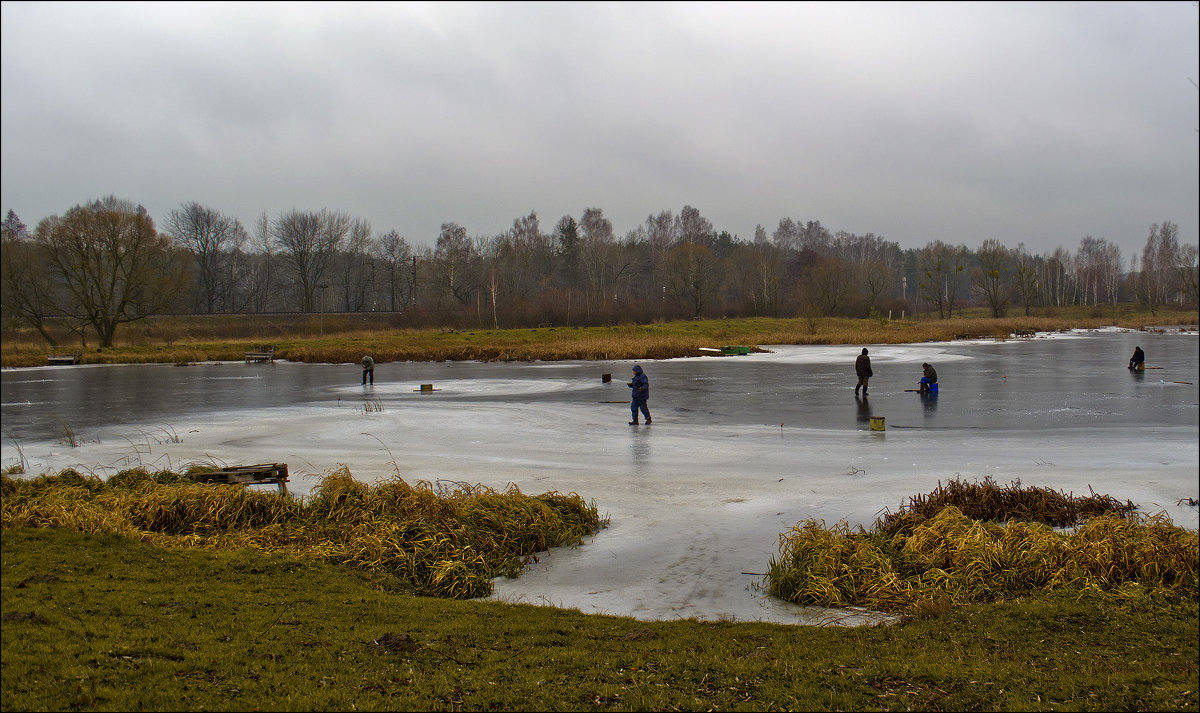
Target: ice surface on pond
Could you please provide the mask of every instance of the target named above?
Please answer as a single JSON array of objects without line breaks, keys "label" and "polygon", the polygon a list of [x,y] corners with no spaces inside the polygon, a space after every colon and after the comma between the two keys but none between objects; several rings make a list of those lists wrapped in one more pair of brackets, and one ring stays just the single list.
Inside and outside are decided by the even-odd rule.
[{"label": "ice surface on pond", "polygon": [[[860,346],[780,346],[765,354],[640,362],[650,378],[653,426],[629,426],[628,382],[633,362],[548,362],[531,364],[391,363],[376,365],[374,386],[363,387],[358,365],[222,363],[189,366],[53,367],[3,371],[3,465],[26,461],[32,473],[74,468],[104,475],[129,467],[178,468],[193,462],[228,464],[288,462],[291,492],[304,496],[323,474],[344,462],[358,480],[372,482],[398,473],[408,481],[460,481],[502,489],[512,482],[525,493],[578,492],[610,518],[610,526],[578,547],[546,552],[516,580],[497,579],[494,599],[653,619],[695,617],[799,623],[868,621],[868,614],[790,605],[767,597],[759,587],[782,532],[809,517],[869,526],[882,511],[952,478],[1010,480],[1086,495],[1092,490],[1136,502],[1144,512],[1164,511],[1179,525],[1197,529],[1197,510],[1177,501],[1198,496],[1198,336],[1105,330],[1010,340],[868,346],[875,373],[867,400],[854,398],[853,363]],[[923,360],[937,367],[941,389],[936,400],[904,391],[915,388]],[[1150,370],[1137,375],[1124,368],[1135,343],[1145,349]],[[886,431],[868,430],[874,417],[885,417]],[[78,445],[64,443],[67,427]]]}]

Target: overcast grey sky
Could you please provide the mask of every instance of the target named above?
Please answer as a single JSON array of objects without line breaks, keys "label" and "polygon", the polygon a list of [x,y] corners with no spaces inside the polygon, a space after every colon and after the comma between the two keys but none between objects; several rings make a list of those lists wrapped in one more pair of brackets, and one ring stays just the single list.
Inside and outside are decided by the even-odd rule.
[{"label": "overcast grey sky", "polygon": [[249,229],[262,211],[338,209],[370,221],[378,234],[393,228],[415,245],[432,245],[443,222],[457,222],[473,235],[496,235],[535,210],[547,232],[561,216],[600,207],[620,237],[654,213],[694,206],[719,229],[752,240],[756,223],[773,232],[780,219],[818,220],[831,231],[870,232],[913,248],[935,239],[976,247],[988,237],[1043,253],[1061,245],[1073,251],[1086,234],[1119,244],[1125,260],[1144,243],[1151,223],[1177,222],[1181,242],[1197,242],[1200,177],[1197,2],[1077,3],[473,3],[459,4],[2,3],[2,203],[29,224],[109,193],[143,204],[160,223],[171,209],[193,199],[239,218]]}]

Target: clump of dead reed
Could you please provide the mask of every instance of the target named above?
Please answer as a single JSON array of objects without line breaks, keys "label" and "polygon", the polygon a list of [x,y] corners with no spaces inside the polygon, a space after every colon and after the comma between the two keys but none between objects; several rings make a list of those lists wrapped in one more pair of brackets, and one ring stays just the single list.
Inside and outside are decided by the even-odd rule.
[{"label": "clump of dead reed", "polygon": [[1109,495],[1100,495],[1093,492],[1085,497],[1045,488],[1031,486],[1023,487],[1019,479],[1006,486],[1001,486],[988,476],[981,481],[972,483],[959,479],[952,480],[943,485],[940,480],[932,492],[912,496],[894,513],[888,512],[876,522],[876,528],[889,535],[910,532],[914,526],[932,517],[947,506],[954,506],[969,518],[997,522],[1016,520],[1041,523],[1055,527],[1065,527],[1080,524],[1084,519],[1106,513],[1125,515],[1137,508],[1131,501],[1122,502]]},{"label": "clump of dead reed", "polygon": [[[1196,597],[1197,589],[1198,533],[1174,525],[1165,515],[1146,516],[1133,513],[1133,505],[1094,495],[1084,499],[1016,485],[998,492],[990,482],[977,487],[941,486],[931,494],[911,498],[909,510],[877,520],[871,532],[840,523],[828,528],[823,521],[808,520],[781,534],[779,555],[769,563],[770,594],[795,603],[828,606],[863,606],[885,610],[911,610],[994,599],[1033,590],[1094,590],[1123,597],[1138,596]],[[1073,517],[1071,531],[1056,530],[1051,524]]]},{"label": "clump of dead reed", "polygon": [[452,492],[440,494],[424,480],[412,485],[397,477],[374,486],[356,482],[344,466],[325,476],[308,499],[299,501],[280,494],[231,485],[196,483],[185,474],[137,469],[119,472],[106,481],[72,471],[31,479],[3,478],[2,527],[61,527],[83,531],[117,533],[167,546],[214,548],[246,548],[328,560],[360,569],[388,588],[435,596],[467,598],[489,595],[495,575],[517,576],[526,558],[550,547],[576,544],[606,524],[578,494],[548,493],[529,497],[512,485],[503,493],[478,485],[459,484]]}]

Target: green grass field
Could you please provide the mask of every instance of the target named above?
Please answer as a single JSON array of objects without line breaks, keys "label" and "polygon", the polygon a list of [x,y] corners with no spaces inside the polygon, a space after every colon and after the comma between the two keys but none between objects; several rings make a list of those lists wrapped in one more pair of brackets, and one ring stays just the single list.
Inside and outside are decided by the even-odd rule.
[{"label": "green grass field", "polygon": [[[496,574],[518,575],[522,559],[556,544],[569,546],[605,525],[579,497],[468,489],[442,494],[398,480],[367,487],[341,471],[327,477],[310,503],[226,485],[188,485],[177,473],[125,471],[104,482],[67,471],[55,476],[2,480],[0,710],[1197,710],[1199,684],[1195,532],[1159,528],[1175,542],[1160,552],[1136,551],[1135,570],[1122,569],[1133,551],[1110,535],[1089,539],[1087,562],[1100,568],[1060,587],[1008,585],[1058,565],[1047,558],[1014,560],[963,599],[942,588],[901,608],[900,624],[859,629],[695,620],[647,622],[550,608],[469,600]],[[1036,504],[1033,521],[1085,515],[1120,518],[1125,505],[1107,498],[1048,500],[1043,489],[985,485],[950,487],[913,498],[903,516],[880,523],[885,530],[914,535],[944,518],[938,502],[956,503],[988,522]],[[829,571],[788,557],[772,567],[771,582],[797,592],[817,581],[860,583],[871,592],[877,558],[849,557]],[[948,555],[944,583],[978,575],[979,557],[1000,554],[977,538],[943,533]],[[846,547],[829,545],[813,554],[827,560]],[[993,588],[993,579],[1011,570],[1010,583]],[[796,549],[795,533],[781,545],[784,554]]]},{"label": "green grass field", "polygon": [[346,567],[243,550],[164,549],[116,535],[79,533],[63,529],[6,528],[2,540],[3,650],[1,707],[5,710],[1008,710],[1197,710],[1197,602],[1122,601],[1094,595],[1045,595],[955,608],[933,618],[914,618],[894,626],[852,629],[693,621],[651,622],[531,606],[428,598],[383,592]]}]

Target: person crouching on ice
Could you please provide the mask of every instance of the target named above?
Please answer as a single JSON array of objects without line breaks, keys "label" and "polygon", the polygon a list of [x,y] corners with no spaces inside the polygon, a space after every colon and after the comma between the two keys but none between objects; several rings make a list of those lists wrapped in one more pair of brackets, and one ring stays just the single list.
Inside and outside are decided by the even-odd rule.
[{"label": "person crouching on ice", "polygon": [[652,421],[648,406],[649,389],[648,378],[644,373],[640,365],[634,365],[632,369],[634,376],[632,381],[627,384],[632,390],[631,406],[632,420],[629,425],[638,425],[638,418],[639,410],[645,417],[645,422],[648,426]]},{"label": "person crouching on ice", "polygon": [[1136,346],[1129,363],[1129,369],[1134,370],[1143,370],[1145,367],[1144,363],[1145,361],[1145,355],[1140,346]]},{"label": "person crouching on ice", "polygon": [[921,393],[930,393],[937,384],[937,375],[935,369],[928,363],[922,363],[923,375],[921,379],[918,391]]}]

